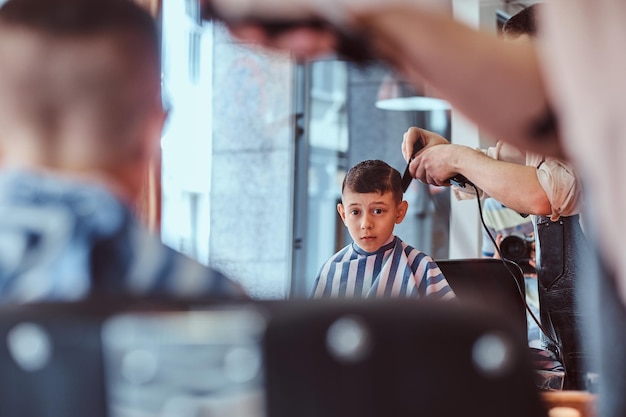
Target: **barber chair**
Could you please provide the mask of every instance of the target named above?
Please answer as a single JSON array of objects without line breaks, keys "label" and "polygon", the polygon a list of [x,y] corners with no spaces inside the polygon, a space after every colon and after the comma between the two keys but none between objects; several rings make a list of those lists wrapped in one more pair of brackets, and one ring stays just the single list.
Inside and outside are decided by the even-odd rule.
[{"label": "barber chair", "polygon": [[435,260],[440,269],[461,302],[478,305],[491,309],[497,314],[505,315],[513,319],[523,334],[527,334],[527,322],[525,296],[525,280],[523,272],[519,265],[512,261],[492,258],[470,258],[468,259],[455,259]]}]

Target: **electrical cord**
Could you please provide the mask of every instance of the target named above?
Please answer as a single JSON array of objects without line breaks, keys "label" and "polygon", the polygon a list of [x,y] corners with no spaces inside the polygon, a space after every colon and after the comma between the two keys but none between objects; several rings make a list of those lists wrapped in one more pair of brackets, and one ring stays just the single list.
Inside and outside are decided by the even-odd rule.
[{"label": "electrical cord", "polygon": [[467,185],[471,185],[474,189],[476,193],[480,218],[483,227],[489,237],[503,264],[512,277],[517,286],[518,292],[524,304],[526,310],[537,325],[540,330],[548,339],[551,342],[558,348],[556,353],[562,365],[565,366],[562,356],[562,345],[558,341],[554,339],[540,322],[528,304],[525,297],[525,291],[522,290],[518,281],[515,277],[515,273],[511,269],[510,265],[506,261],[508,260],[503,257],[499,247],[485,223],[483,215],[481,201],[480,201],[478,188],[471,182],[467,181]]}]

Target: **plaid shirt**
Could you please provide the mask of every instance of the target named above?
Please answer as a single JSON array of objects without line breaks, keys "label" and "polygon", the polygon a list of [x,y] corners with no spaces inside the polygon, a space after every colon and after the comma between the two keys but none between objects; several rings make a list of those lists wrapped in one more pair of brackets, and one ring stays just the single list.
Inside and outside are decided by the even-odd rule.
[{"label": "plaid shirt", "polygon": [[220,297],[244,297],[239,286],[216,271],[207,268],[162,244],[158,237],[152,235],[138,223],[129,209],[105,189],[86,183],[79,183],[52,175],[10,171],[0,172],[0,302],[18,302],[48,300],[75,300],[94,294],[148,295],[192,297],[201,295]]}]

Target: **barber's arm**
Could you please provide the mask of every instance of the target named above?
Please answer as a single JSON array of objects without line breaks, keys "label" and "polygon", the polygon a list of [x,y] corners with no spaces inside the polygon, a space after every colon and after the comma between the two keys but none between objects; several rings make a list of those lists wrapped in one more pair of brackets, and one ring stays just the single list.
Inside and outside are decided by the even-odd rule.
[{"label": "barber's arm", "polygon": [[496,160],[488,156],[481,151],[466,146],[451,144],[434,145],[425,149],[416,156],[411,164],[411,170],[416,178],[426,183],[440,185],[449,185],[448,180],[457,174],[463,175],[486,194],[494,198],[513,210],[523,213],[547,215],[551,213],[550,202],[538,179],[536,168],[518,164]]}]

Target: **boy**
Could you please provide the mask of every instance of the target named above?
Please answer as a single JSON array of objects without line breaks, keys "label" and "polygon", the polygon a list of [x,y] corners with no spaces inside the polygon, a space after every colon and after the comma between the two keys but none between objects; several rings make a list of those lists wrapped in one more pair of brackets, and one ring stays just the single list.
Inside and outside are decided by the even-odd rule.
[{"label": "boy", "polygon": [[323,266],[315,282],[313,293],[313,297],[370,297],[385,296],[445,299],[455,298],[454,293],[434,261],[428,256],[403,242],[393,234],[395,224],[402,223],[407,211],[408,203],[402,199],[403,196],[400,173],[382,160],[366,160],[352,167],[345,176],[342,186],[342,202],[337,205],[337,209],[354,242],[333,255]]},{"label": "boy", "polygon": [[4,168],[0,172],[0,302],[19,302],[45,300],[75,300],[90,295],[151,295],[245,297],[238,284],[168,248],[139,225],[130,208],[139,192],[149,161],[159,144],[161,129],[165,118],[160,95],[160,49],[155,22],[147,12],[129,0],[8,0],[0,9],[0,143]]}]

